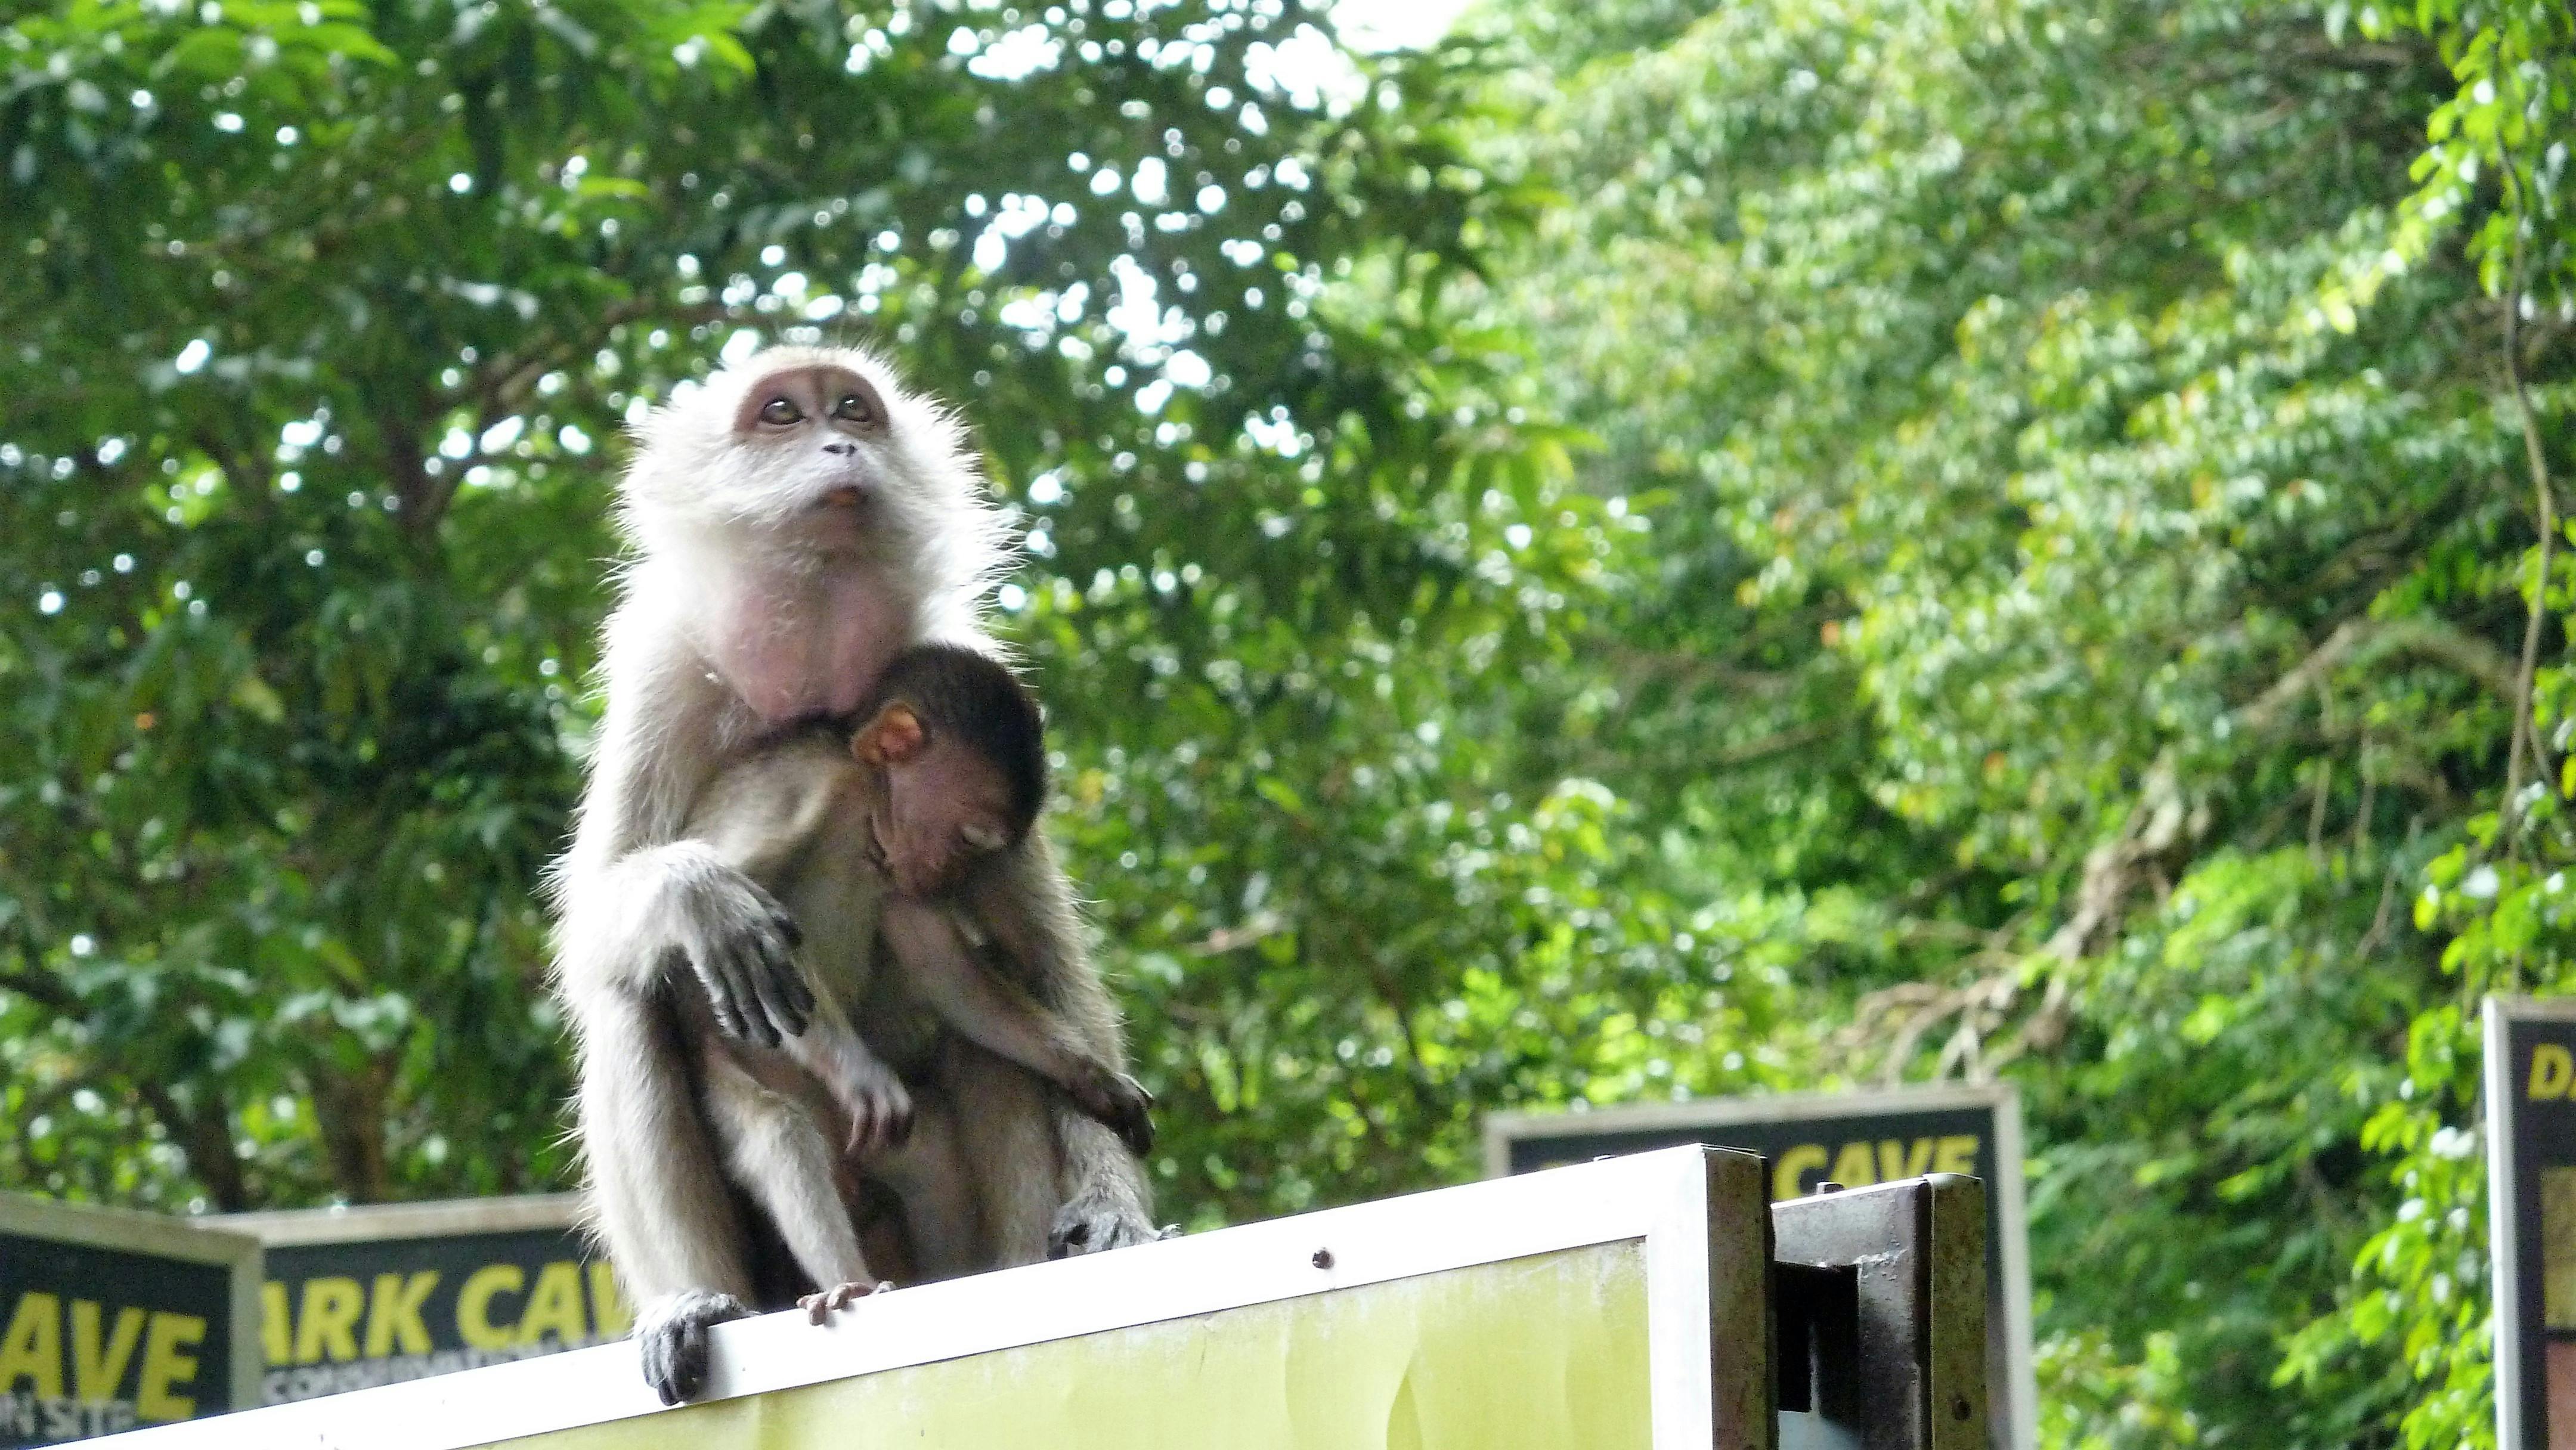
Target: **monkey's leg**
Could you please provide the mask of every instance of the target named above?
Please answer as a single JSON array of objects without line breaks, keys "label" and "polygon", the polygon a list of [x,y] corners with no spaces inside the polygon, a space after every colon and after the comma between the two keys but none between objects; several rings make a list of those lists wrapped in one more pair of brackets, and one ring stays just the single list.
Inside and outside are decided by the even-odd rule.
[{"label": "monkey's leg", "polygon": [[763,1087],[738,1063],[719,1050],[710,1054],[704,1090],[710,1124],[723,1149],[728,1173],[770,1217],[799,1266],[820,1287],[876,1284],[863,1256],[851,1211],[840,1195],[835,1149],[802,1106]]},{"label": "monkey's leg", "polygon": [[1004,979],[969,951],[947,909],[909,898],[891,896],[885,904],[880,927],[914,990],[954,1031],[1054,1082],[1088,1114],[1109,1125],[1138,1154],[1148,1150],[1152,1142],[1151,1097],[1140,1085],[1095,1054],[1067,1021],[1048,1011],[1017,984]]},{"label": "monkey's leg", "polygon": [[[1018,847],[990,859],[963,885],[974,918],[1028,975],[1031,990],[1048,1012],[1071,1024],[1099,1058],[1118,1068],[1123,1062],[1117,1010],[1086,950],[1070,883],[1043,832],[1032,832]],[[1049,1236],[1050,1255],[1096,1252],[1161,1237],[1150,1217],[1151,1197],[1142,1163],[1110,1130],[1064,1100],[1048,1104],[1067,1189]]]},{"label": "monkey's leg", "polygon": [[[951,1036],[941,1049],[937,1079],[954,1100],[958,1158],[984,1231],[977,1271],[1035,1263],[1050,1257],[1050,1231],[1066,1200],[1066,1167],[1058,1135],[1052,1094],[1041,1078],[961,1037]],[[1092,1120],[1068,1109],[1067,1116],[1089,1124]]]},{"label": "monkey's leg", "polygon": [[992,1267],[975,1177],[965,1160],[961,1125],[949,1085],[943,1081],[925,1084],[913,1093],[916,1112],[912,1134],[900,1149],[868,1164],[864,1172],[898,1197],[917,1275],[926,1280],[944,1279]]},{"label": "monkey's leg", "polygon": [[1150,1192],[1141,1161],[1104,1125],[1063,1101],[1047,1104],[1069,1191],[1048,1232],[1048,1257],[1057,1258],[1108,1250],[1156,1240],[1166,1235],[1151,1221]]},{"label": "monkey's leg", "polygon": [[637,1312],[634,1333],[646,1377],[667,1405],[693,1395],[704,1385],[707,1326],[744,1315],[752,1284],[743,1257],[743,1232],[722,1182],[718,1159],[693,1095],[671,1015],[666,1005],[615,990],[592,993],[581,1002],[577,1115],[595,1231]]}]

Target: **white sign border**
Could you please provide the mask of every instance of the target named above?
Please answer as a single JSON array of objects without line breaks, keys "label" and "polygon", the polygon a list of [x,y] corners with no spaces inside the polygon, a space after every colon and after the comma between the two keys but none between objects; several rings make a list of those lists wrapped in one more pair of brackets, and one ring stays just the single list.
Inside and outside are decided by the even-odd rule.
[{"label": "white sign border", "polygon": [[577,1229],[581,1223],[583,1201],[580,1194],[558,1193],[211,1215],[195,1221],[230,1232],[248,1234],[273,1247],[458,1238],[506,1233]]},{"label": "white sign border", "polygon": [[[1712,1230],[1711,1154],[1685,1147],[1367,1203],[914,1288],[862,1301],[818,1329],[795,1310],[717,1327],[707,1401],[778,1391],[886,1370],[1597,1244],[1643,1241],[1647,1298],[1652,1439],[1655,1450],[1708,1450],[1715,1432],[1716,1356],[1726,1352],[1712,1325],[1713,1285],[1763,1282],[1770,1266],[1766,1211],[1750,1201],[1747,1242],[1720,1243]],[[89,1441],[111,1450],[448,1450],[664,1412],[643,1379],[632,1340],[616,1344]]]}]

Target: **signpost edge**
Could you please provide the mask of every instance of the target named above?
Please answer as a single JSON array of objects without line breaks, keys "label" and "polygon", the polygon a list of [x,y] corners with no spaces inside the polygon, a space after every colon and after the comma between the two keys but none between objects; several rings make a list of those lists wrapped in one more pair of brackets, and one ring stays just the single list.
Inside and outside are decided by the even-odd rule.
[{"label": "signpost edge", "polygon": [[2529,1000],[2492,995],[2485,998],[2483,1016],[2484,1072],[2490,1207],[2490,1281],[2500,1302],[2492,1304],[2493,1360],[2499,1450],[2516,1450],[2521,1445],[2522,1363],[2519,1304],[2515,1302],[2519,1255],[2513,1220],[2515,1101],[2511,1088],[2511,1020]]}]

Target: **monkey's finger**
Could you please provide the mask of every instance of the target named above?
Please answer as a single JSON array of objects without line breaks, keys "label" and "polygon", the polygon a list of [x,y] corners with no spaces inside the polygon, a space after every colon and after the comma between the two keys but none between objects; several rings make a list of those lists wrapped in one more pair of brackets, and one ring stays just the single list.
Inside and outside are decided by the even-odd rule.
[{"label": "monkey's finger", "polygon": [[749,1011],[761,1023],[763,1040],[767,1045],[776,1046],[783,1038],[801,1036],[807,1025],[802,1015],[792,1009],[784,984],[787,979],[775,972],[765,960],[754,957],[747,964],[753,998]]},{"label": "monkey's finger", "polygon": [[756,963],[754,977],[762,1009],[777,1032],[788,1037],[801,1036],[808,1028],[812,999],[805,995],[801,974],[795,971],[791,962],[782,954],[764,955]]},{"label": "monkey's finger", "polygon": [[691,968],[698,980],[718,1029],[729,1037],[739,1038],[745,1035],[738,1006],[721,957],[713,949],[702,949],[689,957]]},{"label": "monkey's finger", "polygon": [[883,1102],[871,1099],[864,1110],[854,1116],[851,1137],[851,1154],[863,1161],[876,1156],[886,1148],[885,1125],[888,1109]]},{"label": "monkey's finger", "polygon": [[748,949],[738,947],[726,956],[728,979],[735,996],[735,1010],[742,1029],[737,1035],[769,1047],[779,1046],[781,1038],[761,997],[759,985],[761,974],[758,964]]},{"label": "monkey's finger", "polygon": [[801,935],[793,919],[781,916],[778,920],[777,942],[770,955],[770,967],[783,992],[783,998],[795,1020],[794,1033],[801,1035],[810,1022],[816,999],[807,977],[797,966],[794,953],[801,942]]},{"label": "monkey's finger", "polygon": [[772,1030],[784,1036],[801,1036],[807,1025],[805,1014],[812,1004],[809,997],[804,1008],[795,1007],[795,999],[805,985],[779,933],[765,924],[739,944],[736,958],[747,986],[746,1011],[763,1017]]},{"label": "monkey's finger", "polygon": [[640,1346],[645,1377],[665,1407],[679,1403],[680,1395],[674,1379],[670,1361],[674,1338],[671,1327],[665,1326],[646,1333]]},{"label": "monkey's finger", "polygon": [[694,1398],[703,1387],[710,1359],[707,1325],[700,1317],[692,1316],[680,1322],[671,1377],[681,1399]]},{"label": "monkey's finger", "polygon": [[793,961],[786,961],[781,980],[786,990],[788,1003],[799,1018],[799,1032],[810,1022],[816,999],[803,973],[794,969]]},{"label": "monkey's finger", "polygon": [[1131,1100],[1113,1122],[1114,1130],[1129,1149],[1140,1156],[1150,1152],[1154,1139],[1154,1128],[1149,1114],[1141,1103]]}]

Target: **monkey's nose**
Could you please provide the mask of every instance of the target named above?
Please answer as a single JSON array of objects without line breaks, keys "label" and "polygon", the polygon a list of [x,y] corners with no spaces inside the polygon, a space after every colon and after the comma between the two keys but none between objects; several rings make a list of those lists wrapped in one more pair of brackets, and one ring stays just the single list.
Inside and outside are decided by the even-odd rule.
[{"label": "monkey's nose", "polygon": [[834,455],[847,456],[856,453],[855,444],[847,441],[834,441],[823,444],[823,451]]}]

